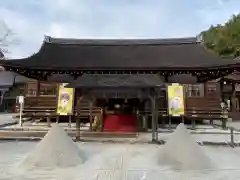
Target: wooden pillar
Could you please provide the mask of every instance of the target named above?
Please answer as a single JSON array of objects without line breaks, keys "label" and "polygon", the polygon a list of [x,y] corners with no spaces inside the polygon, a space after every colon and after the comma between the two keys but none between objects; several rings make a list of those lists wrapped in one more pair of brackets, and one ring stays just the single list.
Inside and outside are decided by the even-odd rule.
[{"label": "wooden pillar", "polygon": [[231,142],[231,146],[234,147],[235,143],[234,145],[234,130],[232,126],[230,129],[230,137],[231,141],[229,142]]},{"label": "wooden pillar", "polygon": [[[164,128],[165,128],[165,118],[167,117],[167,113],[166,115],[161,116],[161,127]],[[164,114],[165,114],[165,113],[164,112]]]},{"label": "wooden pillar", "polygon": [[80,113],[81,109],[81,100],[82,100],[84,96],[82,96],[77,99],[76,107],[76,111],[75,115],[79,118],[80,118],[81,114],[80,115],[81,111]]},{"label": "wooden pillar", "polygon": [[148,123],[147,119],[148,115],[146,117],[146,111],[147,107],[146,109],[146,103],[149,102],[145,99],[142,103],[142,107],[144,112],[142,115],[142,128],[145,133],[148,129]]},{"label": "wooden pillar", "polygon": [[169,119],[168,127],[169,131],[172,127],[172,120],[170,115],[168,115],[168,121]]},{"label": "wooden pillar", "polygon": [[184,125],[185,124],[184,115],[181,115],[181,121]]},{"label": "wooden pillar", "polygon": [[80,117],[80,104],[83,97],[84,96],[82,96],[78,98],[77,103],[77,111],[73,114],[75,114],[74,118],[76,123],[76,141],[79,141],[80,139],[80,122],[81,124]]},{"label": "wooden pillar", "polygon": [[158,109],[159,105],[157,96],[154,97],[156,97],[155,100],[156,107],[155,110],[155,118],[156,126],[156,130],[155,134],[156,132],[155,138],[156,136],[156,141],[158,141],[158,126],[159,128],[158,122],[158,118],[159,112],[158,114],[159,107]]},{"label": "wooden pillar", "polygon": [[51,127],[51,116],[49,114],[47,117],[47,123],[48,127]]},{"label": "wooden pillar", "polygon": [[37,80],[36,85],[37,83],[36,88],[37,86],[36,91],[36,96],[40,96],[40,82],[41,81]]},{"label": "wooden pillar", "polygon": [[142,116],[143,126],[143,131],[146,132],[148,131],[148,127],[147,118],[149,116],[144,115]]},{"label": "wooden pillar", "polygon": [[92,113],[93,108],[93,104],[92,99],[89,104],[89,113],[90,127],[90,131],[92,131],[93,118]]},{"label": "wooden pillar", "polygon": [[101,113],[101,118],[100,116],[101,120],[100,118],[101,122],[101,132],[103,132],[104,128],[104,117],[105,111],[103,107],[102,106]]},{"label": "wooden pillar", "polygon": [[59,123],[59,115],[57,115],[56,119],[56,123]]},{"label": "wooden pillar", "polygon": [[139,111],[138,109],[134,110],[136,111],[137,121],[137,133],[139,133],[142,129],[142,124],[140,116]]},{"label": "wooden pillar", "polygon": [[194,119],[191,120],[192,129],[196,129],[196,120]]},{"label": "wooden pillar", "polygon": [[237,111],[236,102],[236,93],[235,82],[232,82],[232,86],[231,101],[231,110],[232,112],[236,112]]},{"label": "wooden pillar", "polygon": [[154,94],[152,97],[151,95],[151,104],[152,104],[151,108],[153,109],[151,109],[152,113],[151,111],[152,117],[152,142],[155,142],[156,140],[156,98]]},{"label": "wooden pillar", "polygon": [[80,139],[80,119],[76,116],[75,115],[76,123],[76,140],[79,141]]},{"label": "wooden pillar", "polygon": [[72,115],[69,115],[69,122],[68,127],[71,128],[72,119]]},{"label": "wooden pillar", "polygon": [[225,101],[224,100],[224,96],[223,91],[224,83],[222,78],[220,81],[220,88],[221,98],[221,102]]}]

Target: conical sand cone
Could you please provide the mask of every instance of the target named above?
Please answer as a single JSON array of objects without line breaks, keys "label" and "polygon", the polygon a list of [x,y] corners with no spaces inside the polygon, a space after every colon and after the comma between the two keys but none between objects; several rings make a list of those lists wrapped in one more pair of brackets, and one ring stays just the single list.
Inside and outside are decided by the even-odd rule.
[{"label": "conical sand cone", "polygon": [[161,151],[159,162],[162,164],[168,165],[174,167],[172,168],[181,169],[212,169],[213,165],[209,157],[205,154],[203,150],[196,142],[183,124],[179,124],[175,131],[168,140]]},{"label": "conical sand cone", "polygon": [[75,166],[80,164],[83,163],[83,159],[80,155],[79,150],[72,140],[66,133],[58,124],[54,124],[47,134],[45,136],[39,143],[36,147],[34,151],[28,156],[27,157],[22,164],[22,166],[30,168],[39,167],[62,167]]}]

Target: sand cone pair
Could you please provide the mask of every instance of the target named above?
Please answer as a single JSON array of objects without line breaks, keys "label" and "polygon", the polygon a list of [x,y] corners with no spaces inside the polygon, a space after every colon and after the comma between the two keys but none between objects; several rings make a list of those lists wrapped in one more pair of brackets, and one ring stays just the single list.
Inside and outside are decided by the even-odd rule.
[{"label": "sand cone pair", "polygon": [[[79,152],[79,150],[70,137],[66,133],[58,124],[54,124],[50,130],[42,140],[37,146],[35,150],[25,159],[22,165],[29,168],[38,167],[63,167],[76,166],[83,163],[83,159]],[[180,124],[176,129],[167,142],[163,147],[158,155],[159,163],[163,165],[168,165],[176,169],[184,169],[188,170],[195,169],[213,169],[213,165],[211,161],[189,133],[184,124]],[[119,155],[119,158],[116,157],[112,158],[113,162],[108,165],[112,166],[113,163],[115,168],[117,165],[118,159],[121,159]],[[101,168],[100,166],[95,169]],[[111,168],[106,166],[105,168]]]}]

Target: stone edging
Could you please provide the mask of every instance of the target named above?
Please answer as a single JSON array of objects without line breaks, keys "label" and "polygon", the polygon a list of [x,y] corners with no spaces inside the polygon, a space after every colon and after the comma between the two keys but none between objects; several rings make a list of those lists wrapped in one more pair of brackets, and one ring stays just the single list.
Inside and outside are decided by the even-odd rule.
[{"label": "stone edging", "polygon": [[[80,140],[76,142],[87,142],[103,143],[116,144],[153,144],[164,145],[165,143],[165,141],[164,140],[154,141],[156,142],[148,141],[139,141],[131,140],[133,141],[128,140],[123,141],[115,140],[105,140],[87,139],[80,139]],[[217,142],[203,141],[201,142],[197,142],[199,145],[204,146],[215,146],[240,147],[240,143],[236,143],[232,144],[229,142]],[[43,138],[25,137],[2,137],[1,136],[0,141],[39,141]],[[77,141],[75,140],[74,140],[75,142]]]},{"label": "stone edging", "polygon": [[[16,122],[11,122],[13,123],[9,123],[1,125],[0,126],[0,131],[5,131],[22,132],[30,132],[28,133],[35,132],[46,132],[50,129],[45,128],[47,129],[38,129],[22,128],[17,129],[15,128],[5,128],[3,127],[14,125],[18,123]],[[195,132],[190,130],[190,134],[207,134],[224,135],[229,135],[232,133],[228,132],[211,132],[201,131]],[[162,134],[169,134],[175,132],[172,130],[168,130],[170,131],[160,131],[157,133]],[[64,129],[68,132],[75,131],[75,129],[66,129],[68,128]],[[240,135],[240,132],[236,132],[235,130],[234,135]],[[141,134],[145,134],[145,132],[141,132]],[[82,132],[84,132],[83,130]]]},{"label": "stone edging", "polygon": [[5,127],[15,125],[19,123],[16,121],[15,122],[5,123],[0,125],[0,128],[4,128]]}]

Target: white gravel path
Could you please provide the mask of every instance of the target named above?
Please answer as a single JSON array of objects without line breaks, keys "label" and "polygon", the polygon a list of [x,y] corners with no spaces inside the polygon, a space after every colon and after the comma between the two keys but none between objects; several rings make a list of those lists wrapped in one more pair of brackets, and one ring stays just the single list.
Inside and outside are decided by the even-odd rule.
[{"label": "white gravel path", "polygon": [[12,123],[16,121],[16,119],[12,118],[14,117],[12,116],[16,114],[8,113],[4,114],[6,113],[2,114],[0,114],[0,125],[2,125],[8,123]]},{"label": "white gravel path", "polygon": [[[151,145],[147,144],[141,145],[115,145],[96,143],[79,143],[78,146],[83,155],[87,157],[87,160],[85,164],[72,168],[58,168],[50,170],[40,169],[33,171],[27,171],[20,169],[18,165],[22,162],[24,156],[35,147],[36,143],[32,142],[0,142],[0,171],[1,169],[0,179],[13,180],[41,180],[45,179],[52,180],[112,180],[172,180],[180,180],[178,179],[187,180],[214,180],[227,179],[232,180],[240,178],[240,148],[225,148],[203,147],[205,152],[218,167],[215,169],[200,171],[184,171],[174,170],[168,166],[161,166],[157,165],[155,156],[163,146]],[[109,165],[104,167],[107,169],[97,170],[97,163],[103,163]],[[91,162],[95,169],[89,169]],[[115,167],[114,171],[109,169],[109,167]],[[100,155],[104,155],[102,159],[100,159]],[[122,162],[124,165],[120,166]],[[117,166],[110,166],[115,164]]]}]

